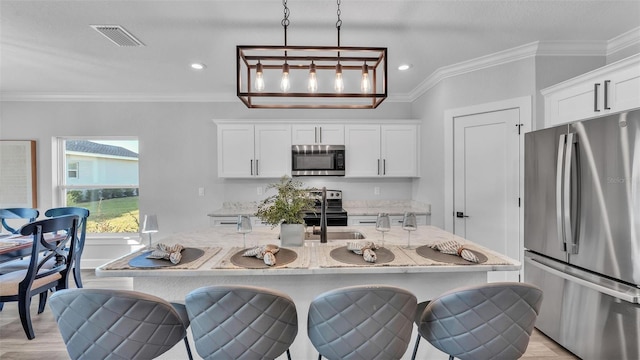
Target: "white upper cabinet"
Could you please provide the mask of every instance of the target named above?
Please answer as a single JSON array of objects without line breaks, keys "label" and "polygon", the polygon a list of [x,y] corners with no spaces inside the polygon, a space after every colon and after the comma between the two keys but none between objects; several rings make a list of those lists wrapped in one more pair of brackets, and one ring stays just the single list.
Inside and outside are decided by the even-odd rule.
[{"label": "white upper cabinet", "polygon": [[380,125],[345,125],[345,176],[356,177],[366,177],[379,176],[381,164],[380,151]]},{"label": "white upper cabinet", "polygon": [[253,177],[272,178],[277,178],[291,173],[291,126],[286,124],[218,124],[217,136],[218,142],[218,176],[225,178],[249,178]]},{"label": "white upper cabinet", "polygon": [[302,124],[292,124],[292,145],[312,145],[316,144],[337,145],[345,145],[344,134],[344,125],[340,124],[320,124],[316,125]]},{"label": "white upper cabinet", "polygon": [[419,158],[418,125],[406,124],[396,125],[345,125],[346,167],[346,177],[376,177],[380,176],[395,177],[419,177],[418,164]]},{"label": "white upper cabinet", "polygon": [[413,125],[381,125],[381,157],[383,161],[382,175],[393,177],[415,177],[419,175],[418,170],[419,149],[418,146],[418,127]]},{"label": "white upper cabinet", "polygon": [[611,113],[624,111],[640,107],[640,53],[630,57],[545,89],[541,91],[545,98],[545,127],[550,127],[575,121],[583,120]]}]

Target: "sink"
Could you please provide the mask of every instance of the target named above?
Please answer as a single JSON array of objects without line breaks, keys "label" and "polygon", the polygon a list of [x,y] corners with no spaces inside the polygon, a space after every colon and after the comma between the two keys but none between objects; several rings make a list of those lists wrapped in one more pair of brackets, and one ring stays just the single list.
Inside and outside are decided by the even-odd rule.
[{"label": "sink", "polygon": [[[327,232],[327,240],[341,240],[360,239],[364,239],[366,238],[364,234],[358,231],[337,231],[335,232]],[[320,240],[320,234],[314,234],[310,232],[305,232],[305,240]]]}]

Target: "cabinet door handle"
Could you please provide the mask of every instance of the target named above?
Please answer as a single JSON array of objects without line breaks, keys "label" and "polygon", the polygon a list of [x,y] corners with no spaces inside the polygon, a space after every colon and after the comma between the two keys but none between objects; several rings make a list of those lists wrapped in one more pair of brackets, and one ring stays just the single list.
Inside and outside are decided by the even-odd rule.
[{"label": "cabinet door handle", "polygon": [[383,175],[386,175],[386,159],[383,159]]},{"label": "cabinet door handle", "polygon": [[256,164],[256,176],[260,175],[259,174],[259,160],[257,159],[255,160]]},{"label": "cabinet door handle", "polygon": [[319,127],[319,143],[322,143],[322,127]]},{"label": "cabinet door handle", "polygon": [[253,175],[253,159],[251,159],[250,162],[250,175],[254,176]]},{"label": "cabinet door handle", "polygon": [[377,175],[380,175],[380,159],[378,159],[377,162]]},{"label": "cabinet door handle", "polygon": [[314,127],[314,142],[317,143],[318,143],[318,127]]},{"label": "cabinet door handle", "polygon": [[368,221],[362,220],[357,223],[361,224],[376,224],[376,221]]},{"label": "cabinet door handle", "polygon": [[609,106],[608,101],[608,95],[609,85],[611,81],[609,80],[605,80],[604,83],[604,108],[605,110],[609,110],[611,109]]},{"label": "cabinet door handle", "polygon": [[600,110],[598,108],[598,93],[600,85],[599,83],[595,83],[594,86],[594,112],[600,112]]}]

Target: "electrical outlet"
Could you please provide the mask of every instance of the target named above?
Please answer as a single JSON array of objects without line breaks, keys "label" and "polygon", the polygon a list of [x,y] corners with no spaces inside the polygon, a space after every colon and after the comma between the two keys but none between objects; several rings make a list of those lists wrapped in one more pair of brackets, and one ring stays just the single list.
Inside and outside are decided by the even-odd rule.
[{"label": "electrical outlet", "polygon": [[380,195],[380,188],[376,186],[375,188],[374,186],[374,194],[376,195]]},{"label": "electrical outlet", "polygon": [[257,195],[262,195],[263,191],[262,187],[257,187]]},{"label": "electrical outlet", "polygon": [[198,195],[202,197],[203,196],[205,196],[205,188],[203,187],[199,187],[198,190]]}]

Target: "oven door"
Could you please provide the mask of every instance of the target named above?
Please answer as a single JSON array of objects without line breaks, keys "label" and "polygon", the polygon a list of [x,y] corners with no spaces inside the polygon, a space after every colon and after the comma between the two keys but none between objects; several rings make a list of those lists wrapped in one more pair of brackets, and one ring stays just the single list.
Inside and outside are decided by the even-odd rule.
[{"label": "oven door", "polygon": [[[333,214],[331,213],[327,213],[327,226],[347,226],[348,222],[348,218],[346,214],[340,213]],[[304,219],[306,226],[320,226],[320,213],[315,214],[312,212],[305,214]]]},{"label": "oven door", "polygon": [[345,153],[343,145],[292,145],[292,176],[345,176]]}]

